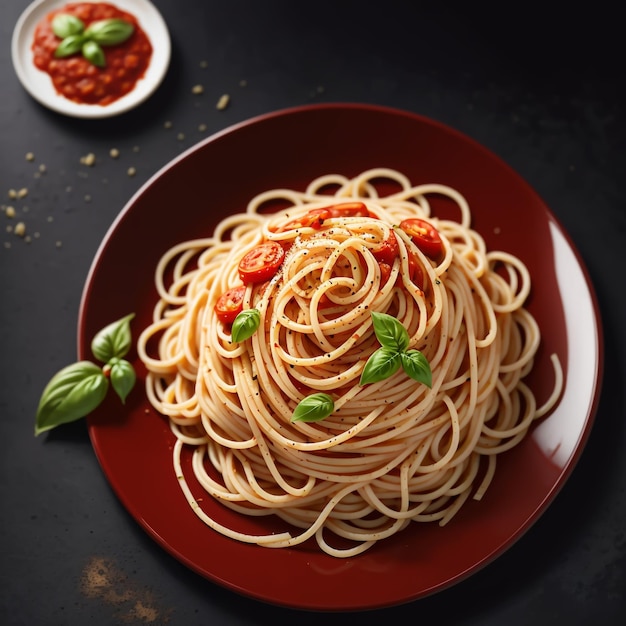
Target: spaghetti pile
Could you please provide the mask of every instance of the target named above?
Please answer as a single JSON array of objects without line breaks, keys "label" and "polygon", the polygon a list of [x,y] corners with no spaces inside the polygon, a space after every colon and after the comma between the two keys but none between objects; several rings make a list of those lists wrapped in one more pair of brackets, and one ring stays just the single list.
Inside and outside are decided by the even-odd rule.
[{"label": "spaghetti pile", "polygon": [[[447,523],[470,496],[480,500],[494,476],[497,456],[520,442],[535,419],[549,411],[559,396],[562,376],[555,356],[556,385],[550,398],[540,407],[523,379],[531,369],[540,340],[539,327],[524,306],[532,282],[522,261],[504,252],[487,251],[482,237],[471,228],[468,203],[455,189],[437,184],[414,186],[400,171],[378,168],[351,179],[336,174],[315,179],[304,192],[276,189],[253,198],[245,212],[221,220],[212,237],[182,243],[167,251],[157,266],[155,280],[159,296],[152,322],[138,339],[138,352],[147,369],[146,389],[150,402],[169,422],[176,439],[172,458],[180,487],[193,510],[209,527],[234,539],[273,548],[292,546],[314,538],[322,550],[336,557],[353,556],[405,528],[411,521]],[[419,350],[431,366],[431,387],[410,378],[402,368],[369,385],[360,381],[367,360],[381,347],[373,328],[372,312],[393,316],[408,331],[410,350]],[[253,535],[222,525],[201,507],[205,494],[247,516],[276,515],[289,524],[290,531]],[[318,421],[292,420],[299,404],[316,393],[333,399],[333,410]],[[240,311],[257,311],[258,326],[242,340],[233,341],[233,323]],[[446,196],[458,209],[458,221],[431,215],[431,196]],[[204,493],[195,495],[184,474],[181,453],[185,445],[193,448],[191,468]],[[393,194],[379,193],[381,179],[394,185]],[[264,209],[280,200],[284,207],[268,214]]]}]

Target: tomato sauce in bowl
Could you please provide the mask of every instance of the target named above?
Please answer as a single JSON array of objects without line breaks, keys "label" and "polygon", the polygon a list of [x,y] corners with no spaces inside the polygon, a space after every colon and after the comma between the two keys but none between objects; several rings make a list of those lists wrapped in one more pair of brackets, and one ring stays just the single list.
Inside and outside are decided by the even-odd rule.
[{"label": "tomato sauce in bowl", "polygon": [[[57,93],[76,103],[105,106],[119,99],[133,90],[138,81],[143,77],[150,63],[153,49],[149,39],[140,26],[135,16],[108,3],[71,3],[50,14],[36,26],[32,47],[34,63],[36,67],[50,76]],[[134,27],[134,32],[127,40],[120,44],[103,48],[106,61],[105,67],[98,67],[79,54],[63,58],[55,58],[54,52],[62,40],[53,33],[51,23],[55,16],[60,13],[68,14],[78,17],[87,27],[94,21],[117,18],[131,23]]]}]

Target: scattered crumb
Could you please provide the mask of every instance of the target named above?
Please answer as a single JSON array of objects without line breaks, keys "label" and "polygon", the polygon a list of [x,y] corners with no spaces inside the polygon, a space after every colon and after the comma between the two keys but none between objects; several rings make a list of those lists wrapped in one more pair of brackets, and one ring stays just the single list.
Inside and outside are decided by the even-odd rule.
[{"label": "scattered crumb", "polygon": [[173,125],[171,121],[165,121],[164,124],[164,128],[167,129],[171,129]]},{"label": "scattered crumb", "polygon": [[13,232],[13,226],[10,224],[8,224],[5,229],[8,234],[9,232],[9,234]]},{"label": "scattered crumb", "polygon": [[198,126],[198,130],[201,132],[205,132],[207,129],[207,125],[205,124],[201,124]]},{"label": "scattered crumb", "polygon": [[14,232],[17,236],[24,237],[26,231],[26,227],[24,222],[18,222],[15,227]]},{"label": "scattered crumb", "polygon": [[11,248],[11,243],[9,242],[4,242],[4,247],[7,249]]},{"label": "scattered crumb", "polygon": [[93,153],[88,153],[88,154],[81,157],[80,159],[80,163],[84,165],[86,165],[90,167],[94,165],[96,160],[95,154]]},{"label": "scattered crumb", "polygon": [[14,189],[10,189],[8,192],[8,197],[11,199],[16,199],[17,197],[17,191]]},{"label": "scattered crumb", "polygon": [[90,202],[91,200],[91,196],[88,194],[87,193],[84,197],[85,202]]},{"label": "scattered crumb", "polygon": [[185,138],[185,137],[184,133],[179,133],[177,134],[177,138],[179,141],[183,141]]},{"label": "scattered crumb", "polygon": [[14,218],[16,213],[15,210],[12,206],[7,206],[5,210],[5,213],[8,218]]},{"label": "scattered crumb", "polygon": [[59,240],[55,242],[56,249],[57,248],[61,248],[62,246],[62,242]]},{"label": "scattered crumb", "polygon": [[127,171],[127,174],[130,178],[131,177],[135,176],[136,172],[136,168],[134,167],[129,167]]},{"label": "scattered crumb", "polygon": [[139,146],[134,146],[132,149],[133,152],[138,153],[140,150]]},{"label": "scattered crumb", "polygon": [[53,216],[48,216],[47,218],[47,222],[51,223],[51,222],[55,221],[54,220]]},{"label": "scattered crumb", "polygon": [[21,189],[17,191],[17,198],[20,199],[26,197],[28,194],[28,189],[26,188],[21,188]]},{"label": "scattered crumb", "polygon": [[26,235],[24,239],[25,242],[29,244],[32,242],[32,237],[31,239],[30,235]]},{"label": "scattered crumb", "polygon": [[201,84],[197,84],[192,87],[192,94],[197,95],[202,94],[204,91],[203,87]]},{"label": "scattered crumb", "polygon": [[215,107],[219,110],[224,110],[229,105],[230,97],[228,94],[223,94],[218,101]]},{"label": "scattered crumb", "polygon": [[240,87],[246,87],[247,85],[247,80],[243,79],[239,82]]},{"label": "scattered crumb", "polygon": [[112,148],[111,150],[110,148],[109,154],[111,158],[116,159],[119,157],[120,153],[118,149],[114,148]]},{"label": "scattered crumb", "polygon": [[47,171],[47,168],[45,164],[40,164],[38,170],[39,168],[39,172],[44,173]]},{"label": "scattered crumb", "polygon": [[33,233],[33,237],[36,239],[38,239],[40,237],[40,233],[37,231]]},{"label": "scattered crumb", "polygon": [[27,206],[23,206],[22,208],[22,212],[25,213],[29,212],[29,207]]},{"label": "scattered crumb", "polygon": [[324,87],[320,85],[320,86],[317,87],[317,93],[322,94],[320,93],[324,93],[325,89]]},{"label": "scattered crumb", "polygon": [[31,152],[27,152],[25,156],[26,160],[30,162],[31,162],[35,160],[35,156],[34,153]]},{"label": "scattered crumb", "polygon": [[206,60],[202,60],[204,61],[201,61],[199,65],[200,65],[201,68],[206,69],[208,66],[208,62]]}]

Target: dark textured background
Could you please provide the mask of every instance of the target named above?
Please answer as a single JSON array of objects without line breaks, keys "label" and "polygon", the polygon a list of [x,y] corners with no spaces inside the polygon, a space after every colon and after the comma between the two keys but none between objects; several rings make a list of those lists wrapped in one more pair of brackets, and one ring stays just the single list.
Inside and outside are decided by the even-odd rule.
[{"label": "dark textured background", "polygon": [[[169,72],[160,90],[140,108],[118,118],[100,121],[68,119],[42,108],[21,88],[10,62],[10,39],[14,24],[28,3],[24,0],[3,0],[0,4],[0,203],[7,205],[9,188],[28,187],[28,197],[13,203],[29,234],[40,233],[30,244],[5,230],[10,221],[0,212],[0,624],[306,624],[381,623],[395,621],[467,625],[622,624],[626,622],[626,427],[624,360],[626,356],[626,135],[623,56],[617,12],[596,2],[581,12],[551,13],[525,5],[486,11],[466,2],[461,10],[419,2],[236,2],[201,0],[156,0],[172,35],[173,55]],[[530,183],[555,213],[575,243],[589,271],[601,308],[606,342],[604,388],[591,438],[570,480],[543,517],[511,550],[473,577],[448,590],[409,605],[357,615],[321,615],[275,608],[235,595],[191,573],[152,542],[119,504],[99,468],[82,421],[35,439],[32,432],[38,396],[53,373],[76,358],[76,323],[81,292],[92,258],[109,225],[133,193],[171,158],[207,135],[255,115],[300,104],[336,101],[367,102],[411,110],[453,126],[498,154]],[[92,151],[99,157],[93,169],[80,165],[80,157]],[[232,96],[226,111],[216,111],[215,104],[223,92]],[[107,157],[111,146],[122,152],[118,161]],[[203,84],[204,95],[191,95],[192,85]],[[138,168],[135,178],[125,174],[129,165]],[[37,158],[31,164],[23,156],[31,150]],[[109,580],[97,578],[105,565]]]}]

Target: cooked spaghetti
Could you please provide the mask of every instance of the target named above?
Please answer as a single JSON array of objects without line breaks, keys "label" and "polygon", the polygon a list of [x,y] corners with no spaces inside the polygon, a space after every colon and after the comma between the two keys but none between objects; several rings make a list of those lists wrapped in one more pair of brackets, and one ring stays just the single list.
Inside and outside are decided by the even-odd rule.
[{"label": "cooked spaghetti", "polygon": [[[154,274],[159,298],[151,323],[138,339],[138,354],[147,368],[146,389],[151,404],[167,418],[176,440],[173,451],[174,470],[188,504],[209,527],[234,539],[273,548],[293,546],[314,538],[322,550],[336,557],[353,556],[405,528],[411,521],[447,523],[470,496],[480,500],[495,474],[497,456],[521,442],[535,420],[548,412],[558,399],[563,378],[557,358],[553,356],[556,386],[541,407],[523,380],[531,369],[540,341],[539,326],[523,305],[531,289],[530,275],[521,260],[504,252],[488,251],[481,236],[470,227],[470,208],[460,192],[440,184],[413,185],[400,171],[378,168],[351,179],[334,174],[315,179],[304,192],[276,189],[256,196],[244,212],[222,219],[211,237],[181,243],[163,254]],[[374,331],[372,311],[394,316],[408,332],[410,350],[418,350],[431,366],[431,386],[412,379],[402,368],[369,385],[360,380],[367,361],[381,346]],[[279,516],[288,530],[255,535],[224,525],[202,508],[207,495],[244,516]],[[318,421],[293,421],[294,412],[303,400],[319,393],[333,400],[333,410]],[[241,341],[233,341],[233,323],[240,311],[258,311],[258,327]],[[433,197],[444,197],[456,207],[456,220],[436,216],[431,208]],[[181,460],[184,447],[193,449],[189,467]],[[390,193],[381,193],[381,180],[394,186]]]}]

